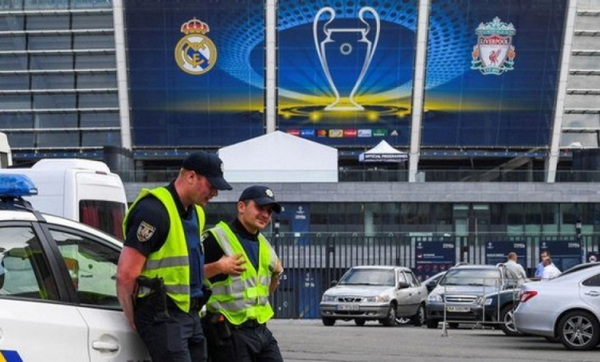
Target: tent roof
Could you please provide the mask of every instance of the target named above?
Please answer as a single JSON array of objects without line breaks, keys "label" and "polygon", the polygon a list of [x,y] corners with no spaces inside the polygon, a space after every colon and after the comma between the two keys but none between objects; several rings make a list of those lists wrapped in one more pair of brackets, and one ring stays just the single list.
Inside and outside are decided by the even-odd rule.
[{"label": "tent roof", "polygon": [[364,162],[403,162],[407,160],[408,154],[405,152],[400,151],[394,148],[390,145],[383,139],[379,144],[372,148],[364,152],[359,155],[359,161]]},{"label": "tent roof", "polygon": [[255,138],[219,149],[219,157],[224,161],[225,177],[230,182],[253,182],[257,181],[274,182],[337,182],[338,168],[338,149],[279,131],[275,131]]},{"label": "tent roof", "polygon": [[394,148],[388,143],[384,140],[381,141],[381,142],[374,147],[364,152],[367,154],[405,154],[405,153]]}]

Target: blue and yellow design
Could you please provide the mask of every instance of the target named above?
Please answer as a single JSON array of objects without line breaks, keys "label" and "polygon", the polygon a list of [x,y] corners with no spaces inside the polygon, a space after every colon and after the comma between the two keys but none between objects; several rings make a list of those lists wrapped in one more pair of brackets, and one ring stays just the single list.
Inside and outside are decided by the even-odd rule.
[{"label": "blue and yellow design", "polygon": [[17,351],[7,350],[0,350],[0,362],[23,362],[18,352]]}]

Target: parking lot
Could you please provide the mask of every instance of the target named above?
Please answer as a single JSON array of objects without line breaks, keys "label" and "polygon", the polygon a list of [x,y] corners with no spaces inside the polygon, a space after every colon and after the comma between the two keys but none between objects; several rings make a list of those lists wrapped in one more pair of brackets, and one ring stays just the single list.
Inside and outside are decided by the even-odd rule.
[{"label": "parking lot", "polygon": [[598,348],[592,351],[580,352],[566,350],[561,343],[550,343],[539,337],[507,337],[500,330],[474,329],[467,324],[458,329],[448,329],[448,336],[442,336],[442,329],[433,330],[422,327],[404,326],[384,327],[374,322],[369,322],[364,326],[360,327],[351,322],[339,322],[333,327],[324,327],[320,320],[273,320],[268,323],[278,341],[285,361],[289,362],[310,361],[317,362],[326,361],[381,362],[440,361],[448,362],[481,361],[507,361],[516,362],[543,361],[548,362],[569,361],[598,361],[599,357]]}]

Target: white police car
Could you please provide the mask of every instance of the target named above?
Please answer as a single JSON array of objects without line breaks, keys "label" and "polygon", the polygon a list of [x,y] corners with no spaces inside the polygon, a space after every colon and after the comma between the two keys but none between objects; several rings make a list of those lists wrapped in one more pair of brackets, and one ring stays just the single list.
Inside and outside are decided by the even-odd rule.
[{"label": "white police car", "polygon": [[119,306],[116,291],[116,278],[117,264],[122,243],[109,235],[80,223],[54,216],[39,213],[19,197],[35,194],[35,185],[24,175],[1,175],[0,180],[0,361],[88,361],[92,362],[109,361],[150,361],[149,356],[136,332],[130,328]]}]

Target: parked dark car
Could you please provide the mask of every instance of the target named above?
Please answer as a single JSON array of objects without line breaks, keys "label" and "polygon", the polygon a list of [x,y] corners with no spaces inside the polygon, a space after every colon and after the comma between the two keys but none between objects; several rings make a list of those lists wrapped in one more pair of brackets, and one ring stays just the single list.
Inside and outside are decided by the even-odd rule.
[{"label": "parked dark car", "polygon": [[516,328],[514,321],[514,311],[518,305],[519,297],[519,289],[513,288],[487,294],[479,300],[479,306],[473,309],[474,314],[476,319],[482,321],[484,325],[489,325],[502,330],[507,336],[516,336],[521,334]]},{"label": "parked dark car", "polygon": [[500,267],[489,265],[458,265],[448,270],[428,297],[426,305],[426,323],[428,328],[437,328],[440,322],[448,322],[450,327],[456,327],[461,323],[476,323],[482,320],[474,313],[480,306],[481,299],[486,295],[506,289],[507,283]]}]

